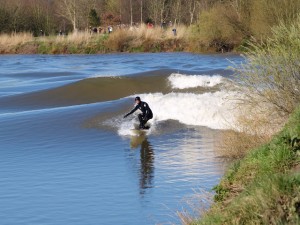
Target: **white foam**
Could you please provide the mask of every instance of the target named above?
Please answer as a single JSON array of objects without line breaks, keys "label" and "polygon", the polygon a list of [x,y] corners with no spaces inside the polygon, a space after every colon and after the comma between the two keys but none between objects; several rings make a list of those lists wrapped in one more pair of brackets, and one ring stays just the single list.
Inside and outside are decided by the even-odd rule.
[{"label": "white foam", "polygon": [[121,75],[114,74],[116,75],[108,74],[95,74],[87,78],[93,79],[94,78],[110,78],[121,79],[122,78]]},{"label": "white foam", "polygon": [[226,80],[225,78],[219,75],[215,75],[211,76],[207,75],[186,75],[174,73],[169,76],[168,79],[173,89],[182,89],[200,87],[213,87],[217,85],[225,82]]},{"label": "white foam", "polygon": [[[139,133],[135,131],[135,127],[139,125],[136,114],[138,114],[138,112],[136,112],[134,116],[132,116],[129,118],[123,119],[123,116],[117,117],[104,121],[104,125],[105,125],[119,129],[118,130],[118,134],[121,136],[139,136]],[[152,127],[148,130],[144,132],[147,134],[151,134],[153,129],[155,129],[155,124],[154,126],[152,122],[148,122],[151,126]]]},{"label": "white foam", "polygon": [[[169,120],[176,120],[184,124],[188,125],[205,126],[214,129],[230,129],[235,119],[235,101],[229,99],[235,99],[236,92],[228,92],[224,90],[219,92],[199,94],[189,93],[174,93],[164,94],[160,93],[148,94],[142,94],[140,95],[143,101],[147,102],[153,111],[154,117],[151,121],[151,128],[153,132],[155,129],[155,125],[157,122]],[[130,131],[133,125],[133,121],[123,122],[118,132],[121,135],[132,135]],[[134,96],[130,96],[131,99]]]}]

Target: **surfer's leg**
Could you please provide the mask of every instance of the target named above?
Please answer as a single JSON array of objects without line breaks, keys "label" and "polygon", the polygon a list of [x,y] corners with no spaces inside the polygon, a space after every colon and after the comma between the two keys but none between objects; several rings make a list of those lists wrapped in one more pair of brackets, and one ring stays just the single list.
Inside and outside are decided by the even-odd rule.
[{"label": "surfer's leg", "polygon": [[144,128],[144,123],[145,125],[142,114],[139,114],[138,117],[140,123],[139,128],[142,129]]}]

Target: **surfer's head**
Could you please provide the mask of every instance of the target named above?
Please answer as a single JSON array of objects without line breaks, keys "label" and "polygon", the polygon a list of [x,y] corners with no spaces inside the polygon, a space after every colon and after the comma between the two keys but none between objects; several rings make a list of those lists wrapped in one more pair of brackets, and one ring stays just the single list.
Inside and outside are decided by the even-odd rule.
[{"label": "surfer's head", "polygon": [[138,95],[135,99],[135,101],[138,105],[141,101],[141,99]]}]

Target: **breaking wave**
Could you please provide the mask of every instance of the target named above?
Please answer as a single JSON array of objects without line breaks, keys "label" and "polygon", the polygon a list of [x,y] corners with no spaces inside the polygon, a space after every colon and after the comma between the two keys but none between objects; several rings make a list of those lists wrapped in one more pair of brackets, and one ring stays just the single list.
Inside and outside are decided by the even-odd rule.
[{"label": "breaking wave", "polygon": [[226,79],[220,75],[212,75],[214,76],[206,75],[191,75],[175,74],[171,74],[168,78],[169,81],[173,89],[183,89],[201,87],[213,87],[215,86],[226,82]]},{"label": "breaking wave", "polygon": [[[186,125],[204,126],[213,129],[229,129],[235,118],[235,111],[234,109],[235,101],[231,99],[237,94],[234,92],[228,92],[223,90],[217,92],[211,93],[210,92],[202,94],[186,93],[172,93],[164,94],[160,93],[148,94],[140,94],[142,100],[147,102],[153,110],[154,118],[148,122],[151,124],[150,135],[155,129],[156,125],[163,121],[174,120]],[[132,131],[134,120],[122,122],[118,131],[119,135],[132,135]]]}]

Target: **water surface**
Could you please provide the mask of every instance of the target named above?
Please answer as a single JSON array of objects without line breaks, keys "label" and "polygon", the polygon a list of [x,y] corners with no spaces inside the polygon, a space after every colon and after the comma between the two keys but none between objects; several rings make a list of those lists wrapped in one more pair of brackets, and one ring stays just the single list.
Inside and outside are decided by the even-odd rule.
[{"label": "water surface", "polygon": [[[176,213],[184,204],[184,199],[193,194],[193,189],[210,190],[218,182],[224,171],[224,164],[215,150],[216,137],[220,129],[224,129],[222,118],[229,117],[230,111],[223,98],[231,71],[225,70],[230,64],[228,59],[239,62],[241,57],[230,55],[199,55],[183,53],[164,54],[127,54],[59,56],[26,55],[10,56],[0,56],[0,187],[0,212],[1,224],[11,225],[22,224],[50,225],[67,224],[131,224],[129,225],[179,223]],[[138,94],[150,104],[155,116],[151,122],[152,128],[146,136],[135,136],[130,130],[136,122],[134,115],[127,120],[123,120],[122,115],[133,107],[133,96]],[[185,84],[183,89],[176,86],[176,81]]]}]

